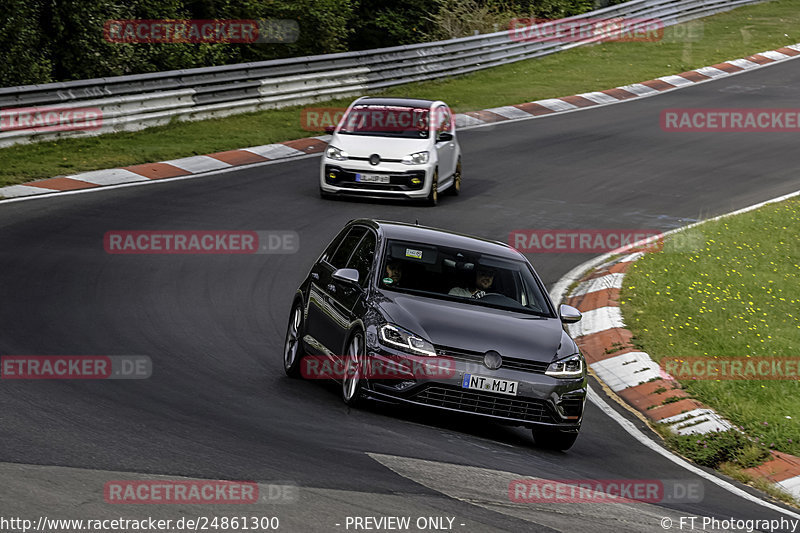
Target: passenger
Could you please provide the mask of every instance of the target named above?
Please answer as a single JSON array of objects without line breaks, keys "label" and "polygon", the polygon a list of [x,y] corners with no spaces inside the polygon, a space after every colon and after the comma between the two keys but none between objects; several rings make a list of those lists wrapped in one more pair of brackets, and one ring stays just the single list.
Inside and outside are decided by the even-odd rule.
[{"label": "passenger", "polygon": [[482,298],[491,287],[493,283],[495,273],[493,269],[484,267],[480,267],[476,272],[474,282],[469,288],[454,287],[449,291],[449,295],[477,298]]},{"label": "passenger", "polygon": [[400,261],[390,258],[386,264],[386,276],[383,280],[383,284],[390,286],[399,286],[402,278],[402,265]]}]

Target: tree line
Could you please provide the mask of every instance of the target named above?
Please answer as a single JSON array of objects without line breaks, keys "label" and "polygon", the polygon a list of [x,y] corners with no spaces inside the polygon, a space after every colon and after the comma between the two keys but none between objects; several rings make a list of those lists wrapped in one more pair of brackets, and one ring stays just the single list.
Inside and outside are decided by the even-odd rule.
[{"label": "tree line", "polygon": [[[1,87],[115,76],[377,48],[451,38],[506,29],[511,19],[518,17],[555,19],[582,13],[603,5],[619,3],[623,0],[104,0],[0,0],[0,74]],[[295,20],[297,32],[285,42],[259,42],[251,43],[205,42],[135,43],[110,40],[104,30],[112,20],[164,20]]]}]

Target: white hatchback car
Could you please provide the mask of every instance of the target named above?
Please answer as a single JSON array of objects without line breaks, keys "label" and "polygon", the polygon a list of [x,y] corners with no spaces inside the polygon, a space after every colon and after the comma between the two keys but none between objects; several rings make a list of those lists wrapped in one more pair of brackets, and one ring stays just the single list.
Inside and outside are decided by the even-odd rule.
[{"label": "white hatchback car", "polygon": [[327,197],[338,195],[355,195],[376,198],[402,198],[423,200],[430,205],[436,205],[440,192],[460,193],[461,184],[461,151],[456,137],[454,116],[445,102],[417,99],[361,97],[350,105],[336,127],[328,130],[332,137],[321,161],[320,176],[320,196]]}]

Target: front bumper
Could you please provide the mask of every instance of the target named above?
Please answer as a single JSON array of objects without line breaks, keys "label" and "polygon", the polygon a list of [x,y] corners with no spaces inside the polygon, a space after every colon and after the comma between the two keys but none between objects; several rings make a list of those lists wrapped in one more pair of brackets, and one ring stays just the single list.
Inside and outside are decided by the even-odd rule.
[{"label": "front bumper", "polygon": [[[433,171],[428,166],[411,166],[398,163],[383,163],[373,167],[366,162],[352,161],[336,162],[323,157],[323,163],[321,168],[320,185],[323,192],[330,194],[353,195],[387,198],[399,198],[422,199],[429,195]],[[388,176],[390,183],[366,183],[357,180],[357,174],[364,174]]]},{"label": "front bumper", "polygon": [[[501,423],[529,427],[546,427],[571,432],[580,428],[587,391],[587,377],[572,379],[559,379],[543,374],[547,365],[540,366],[541,371],[524,369],[527,365],[514,364],[520,361],[509,358],[509,367],[492,370],[474,360],[471,355],[462,352],[442,356],[443,364],[448,370],[443,372],[432,371],[431,377],[420,377],[418,371],[415,375],[389,380],[370,380],[366,392],[367,396],[377,400],[435,408],[447,411],[475,415]],[[518,394],[514,396],[462,388],[465,373],[519,382]],[[389,363],[408,356],[381,346],[369,352],[369,357]],[[430,363],[433,358],[425,358]]]}]

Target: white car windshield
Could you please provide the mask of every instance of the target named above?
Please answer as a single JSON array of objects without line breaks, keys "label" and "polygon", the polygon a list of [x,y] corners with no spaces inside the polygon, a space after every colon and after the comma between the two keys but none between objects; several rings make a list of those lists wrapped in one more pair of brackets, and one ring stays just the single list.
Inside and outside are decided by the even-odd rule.
[{"label": "white car windshield", "polygon": [[391,240],[387,242],[377,286],[383,289],[422,295],[439,299],[447,299],[549,317],[555,316],[544,295],[543,289],[524,260],[516,260],[449,247],[401,241]]},{"label": "white car windshield", "polygon": [[430,109],[414,107],[375,105],[356,105],[342,118],[342,125],[338,132],[340,134],[412,138],[428,138],[430,134]]}]

